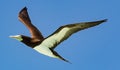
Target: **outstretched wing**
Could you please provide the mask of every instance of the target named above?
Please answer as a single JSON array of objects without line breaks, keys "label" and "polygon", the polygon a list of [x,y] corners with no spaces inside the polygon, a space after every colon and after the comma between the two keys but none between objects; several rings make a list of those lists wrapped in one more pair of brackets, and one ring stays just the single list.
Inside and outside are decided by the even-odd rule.
[{"label": "outstretched wing", "polygon": [[19,13],[18,17],[21,22],[28,28],[31,34],[32,38],[39,39],[39,40],[44,39],[44,38],[39,30],[32,24],[28,14],[27,9],[25,6]]},{"label": "outstretched wing", "polygon": [[86,29],[100,24],[103,22],[107,21],[107,19],[105,19],[103,20],[96,21],[90,22],[85,22],[81,23],[71,24],[63,26],[62,26],[58,29],[51,35],[46,38],[43,42],[42,44],[47,46],[48,47],[53,49],[59,44],[63,41],[70,37],[72,34],[78,32],[78,31]]}]

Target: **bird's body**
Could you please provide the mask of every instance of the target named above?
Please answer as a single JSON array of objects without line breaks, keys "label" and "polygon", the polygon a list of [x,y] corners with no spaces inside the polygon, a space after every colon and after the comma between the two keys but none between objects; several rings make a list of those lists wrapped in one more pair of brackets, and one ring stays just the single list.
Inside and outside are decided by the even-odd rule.
[{"label": "bird's body", "polygon": [[25,25],[29,30],[31,34],[31,37],[26,36],[22,35],[11,36],[12,38],[16,38],[18,40],[22,42],[28,46],[32,48],[40,53],[41,53],[48,56],[55,58],[58,58],[67,62],[69,62],[69,61],[60,56],[54,49],[58,46],[56,45],[58,45],[62,42],[67,39],[73,34],[79,31],[95,26],[101,24],[101,23],[106,21],[106,19],[97,21],[90,22],[86,22],[80,23],[70,24],[62,26],[55,31],[55,32],[48,36],[49,37],[44,38],[41,32],[32,24],[27,11],[27,8],[26,7],[22,9],[19,14],[19,19],[24,25],[25,23]]}]

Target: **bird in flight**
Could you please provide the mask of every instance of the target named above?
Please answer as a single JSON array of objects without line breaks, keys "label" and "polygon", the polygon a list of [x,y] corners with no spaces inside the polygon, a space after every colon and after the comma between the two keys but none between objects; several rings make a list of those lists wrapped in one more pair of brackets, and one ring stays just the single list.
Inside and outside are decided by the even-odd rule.
[{"label": "bird in flight", "polygon": [[11,36],[9,37],[14,38],[28,46],[32,48],[38,52],[47,56],[60,59],[64,61],[69,62],[69,61],[64,58],[57,53],[54,49],[62,42],[67,39],[73,34],[79,31],[95,26],[107,21],[107,19],[100,20],[98,21],[86,22],[76,23],[72,24],[64,25],[60,27],[54,32],[50,35],[48,37],[44,38],[41,32],[33,25],[31,21],[26,7],[24,7],[19,13],[18,17],[21,22],[29,29],[31,36],[32,37],[30,37],[23,35],[17,35]]}]

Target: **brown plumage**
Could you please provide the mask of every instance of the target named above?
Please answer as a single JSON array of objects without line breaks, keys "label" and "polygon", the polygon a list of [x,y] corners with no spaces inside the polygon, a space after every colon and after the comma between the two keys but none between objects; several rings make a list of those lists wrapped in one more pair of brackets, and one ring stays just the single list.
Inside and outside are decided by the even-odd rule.
[{"label": "brown plumage", "polygon": [[29,29],[31,36],[31,37],[26,36],[22,35],[11,36],[12,38],[16,38],[18,40],[22,42],[28,46],[32,48],[40,53],[41,53],[48,56],[55,58],[57,58],[63,60],[67,62],[69,62],[69,61],[60,56],[54,49],[58,46],[56,45],[58,45],[62,42],[67,39],[73,34],[79,31],[95,26],[107,21],[107,19],[96,21],[90,22],[86,22],[71,24],[65,25],[58,28],[55,32],[48,36],[49,37],[44,38],[41,33],[32,23],[28,14],[27,9],[25,6],[19,13],[19,20]]},{"label": "brown plumage", "polygon": [[43,35],[41,33],[32,23],[28,14],[27,9],[26,7],[24,8],[19,12],[19,16],[18,16],[20,21],[29,29],[31,36],[32,39],[34,39],[34,41],[43,41],[44,39]]}]

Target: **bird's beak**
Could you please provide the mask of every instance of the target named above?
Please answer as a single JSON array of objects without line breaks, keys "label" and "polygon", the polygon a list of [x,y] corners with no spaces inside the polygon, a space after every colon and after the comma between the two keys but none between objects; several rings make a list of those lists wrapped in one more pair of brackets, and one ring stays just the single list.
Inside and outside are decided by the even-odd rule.
[{"label": "bird's beak", "polygon": [[22,35],[15,35],[13,36],[8,36],[11,38],[16,39],[20,41],[22,41],[23,40],[21,36]]},{"label": "bird's beak", "polygon": [[12,35],[14,36],[9,36],[10,38],[14,38],[15,39],[19,38],[19,35]]},{"label": "bird's beak", "polygon": [[17,38],[14,36],[8,36],[11,38]]}]

